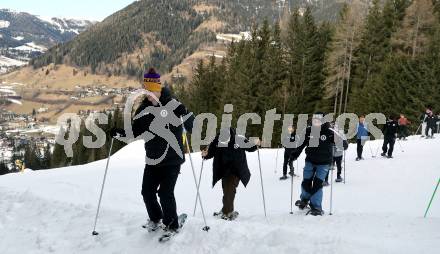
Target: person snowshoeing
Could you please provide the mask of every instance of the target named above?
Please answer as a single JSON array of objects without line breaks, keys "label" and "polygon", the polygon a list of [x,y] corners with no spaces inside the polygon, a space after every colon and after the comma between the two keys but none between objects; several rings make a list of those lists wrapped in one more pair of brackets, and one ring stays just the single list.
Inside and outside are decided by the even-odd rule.
[{"label": "person snowshoeing", "polygon": [[[343,180],[342,175],[341,177],[342,171],[342,162],[344,154],[344,150],[348,150],[348,143],[345,136],[343,132],[339,130],[337,125],[334,126],[335,131],[338,131],[339,135],[335,135],[335,143],[336,143],[333,147],[333,164],[331,168],[332,171],[334,169],[334,165],[336,164],[337,170],[337,177],[335,181],[336,182],[342,182]],[[325,186],[329,185],[328,182],[328,178],[330,173],[328,173],[324,183]],[[338,145],[338,142],[342,142],[342,146]]]},{"label": "person snowshoeing", "polygon": [[[167,87],[163,87],[160,81],[160,76],[153,67],[144,76],[143,88],[149,92],[135,112],[132,121],[132,130],[135,138],[146,132],[157,134],[145,141],[144,147],[146,152],[146,157],[150,160],[157,160],[157,162],[145,165],[141,192],[149,218],[148,222],[143,227],[148,229],[148,231],[155,231],[162,227],[167,231],[171,232],[175,232],[180,228],[177,212],[176,199],[175,201],[174,190],[180,171],[181,164],[185,162],[182,133],[183,133],[181,118],[187,118],[184,122],[184,126],[187,131],[191,133],[194,120],[193,114],[188,111],[186,107],[175,99]],[[173,118],[174,122],[164,125],[159,134],[155,132],[154,127],[158,127],[163,119],[169,119],[164,116],[172,117],[173,113],[175,118]],[[116,128],[111,131],[113,136],[119,135],[124,136],[126,131]],[[171,145],[170,140],[175,141],[175,145],[180,149],[175,150]],[[157,195],[161,198],[159,204]]]},{"label": "person snowshoeing", "polygon": [[[294,148],[289,148],[285,147],[284,153],[283,170],[283,176],[279,178],[281,179],[279,180],[285,180],[288,178],[287,175],[287,166],[289,166],[290,172],[289,170],[289,174],[291,177],[295,176],[293,162],[292,158],[292,154],[294,150]],[[295,138],[296,132],[293,126],[289,126],[288,129],[288,136],[285,137],[285,139],[288,139],[288,142],[294,142]]]},{"label": "person snowshoeing", "polygon": [[[437,125],[438,117],[434,115],[432,111],[431,110],[425,120],[426,124],[426,128],[425,133],[426,139],[435,137],[434,136],[434,132],[435,133]],[[430,130],[431,132],[431,133],[429,132]]]},{"label": "person snowshoeing", "polygon": [[305,208],[309,205],[311,209],[308,213],[315,216],[324,214],[322,207],[323,190],[322,189],[324,180],[327,175],[333,159],[333,146],[335,143],[335,132],[330,128],[330,124],[327,122],[323,122],[324,113],[317,113],[313,115],[312,121],[312,125],[306,128],[304,135],[298,134],[299,139],[295,141],[297,149],[296,148],[292,156],[294,160],[298,159],[304,147],[306,155],[302,186],[301,199],[295,202],[295,205],[299,207],[301,210]]},{"label": "person snowshoeing", "polygon": [[248,167],[246,155],[245,151],[252,152],[257,150],[260,143],[259,139],[249,148],[241,148],[239,144],[242,144],[250,142],[247,138],[241,135],[237,135],[235,128],[222,128],[210,144],[206,150],[202,151],[202,159],[207,160],[213,158],[213,188],[219,180],[222,180],[223,198],[222,200],[223,206],[220,212],[213,214],[227,220],[233,220],[238,216],[238,212],[234,210],[234,201],[236,193],[236,189],[241,181],[245,187],[246,187],[250,180],[251,174]]},{"label": "person snowshoeing", "polygon": [[390,116],[383,128],[384,139],[381,156],[389,158],[393,158],[392,154],[393,154],[394,147],[398,131],[398,123],[394,118],[393,116]]},{"label": "person snowshoeing", "polygon": [[406,140],[409,134],[408,133],[408,125],[412,124],[411,123],[405,116],[404,114],[400,114],[400,117],[398,121],[399,127],[399,140]]},{"label": "person snowshoeing", "polygon": [[357,140],[357,156],[356,161],[363,160],[364,158],[362,157],[363,149],[364,146],[366,141],[367,141],[369,134],[368,130],[367,123],[365,123],[365,117],[366,116],[362,115],[359,117],[359,121],[357,125],[357,132],[356,136]]},{"label": "person snowshoeing", "polygon": [[429,115],[431,111],[432,113],[432,108],[431,106],[427,106],[425,110],[422,115],[421,115],[419,119],[420,119],[421,123],[421,137],[424,137],[426,130],[427,125],[426,120],[426,119]]}]

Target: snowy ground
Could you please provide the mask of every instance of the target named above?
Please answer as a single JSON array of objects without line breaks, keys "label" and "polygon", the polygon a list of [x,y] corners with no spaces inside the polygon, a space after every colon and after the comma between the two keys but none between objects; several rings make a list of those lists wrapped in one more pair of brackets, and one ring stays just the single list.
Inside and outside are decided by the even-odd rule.
[{"label": "snowy ground", "polygon": [[[261,150],[264,183],[268,218],[264,218],[257,158],[257,153],[248,153],[248,159],[253,176],[247,190],[240,185],[237,195],[236,207],[241,216],[233,223],[212,218],[211,213],[221,208],[221,185],[211,188],[211,160],[205,163],[201,192],[210,228],[210,233],[202,232],[203,220],[199,212],[188,220],[184,230],[170,242],[163,244],[157,243],[158,233],[149,234],[139,226],[146,221],[146,213],[140,194],[144,152],[142,142],[136,142],[125,148],[112,157],[98,226],[99,236],[91,236],[97,200],[104,170],[105,160],[83,166],[37,172],[30,171],[0,177],[0,253],[207,253],[348,253],[435,253],[440,241],[440,192],[434,201],[428,219],[423,219],[423,213],[440,173],[440,161],[437,157],[440,149],[440,139],[428,140],[412,137],[409,141],[401,142],[404,150],[396,142],[395,159],[372,158],[370,148],[375,154],[380,143],[376,141],[366,145],[364,152],[365,161],[355,162],[355,145],[351,145],[347,154],[346,184],[334,184],[334,214],[321,217],[306,216],[295,209],[294,214],[290,216],[290,181],[279,182],[283,149],[279,153],[278,174],[274,173],[276,150]],[[195,187],[189,159],[183,166],[176,189],[176,193],[179,211],[192,215],[195,198]],[[298,199],[301,177],[294,179],[294,199]],[[192,154],[198,175],[201,166],[200,154]],[[330,188],[325,188],[324,208],[328,213]],[[299,169],[304,165],[304,156],[299,161]]]}]

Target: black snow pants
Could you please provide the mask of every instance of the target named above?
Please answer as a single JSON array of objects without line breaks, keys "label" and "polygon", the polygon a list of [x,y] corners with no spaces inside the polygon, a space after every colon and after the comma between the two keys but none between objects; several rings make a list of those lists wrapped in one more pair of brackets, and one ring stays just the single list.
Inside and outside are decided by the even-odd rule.
[{"label": "black snow pants", "polygon": [[384,138],[384,142],[382,148],[383,153],[386,154],[391,157],[394,149],[395,139],[395,137],[393,136],[385,136]]},{"label": "black snow pants", "polygon": [[[180,165],[156,166],[146,165],[144,171],[142,187],[142,194],[149,217],[151,221],[158,222],[162,219],[164,225],[172,229],[176,229],[179,227],[176,204],[174,193],[174,190],[178,176],[180,172]],[[160,206],[158,201],[157,196],[160,198]]]}]

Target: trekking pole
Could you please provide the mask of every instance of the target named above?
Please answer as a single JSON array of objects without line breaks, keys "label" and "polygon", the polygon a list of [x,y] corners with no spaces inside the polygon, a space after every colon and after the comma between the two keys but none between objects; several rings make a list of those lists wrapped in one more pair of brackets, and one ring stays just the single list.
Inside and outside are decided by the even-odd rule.
[{"label": "trekking pole", "polygon": [[333,184],[334,164],[333,166],[334,161],[333,152],[332,153],[332,161],[330,167],[331,172],[330,177],[331,177],[330,182],[331,180],[330,187],[330,210],[329,215],[332,215],[333,196]]},{"label": "trekking pole", "polygon": [[346,181],[346,165],[345,160],[346,162],[345,158],[346,156],[346,152],[344,149],[344,153],[343,157],[344,156],[343,160],[343,164],[344,168],[343,167],[344,173],[344,177],[343,182],[345,185]]},{"label": "trekking pole", "polygon": [[[202,175],[204,164],[204,159],[202,159],[201,172],[200,170],[199,178],[197,186],[198,193],[199,192],[201,181]],[[193,212],[193,216],[195,216],[198,200],[198,197],[196,193],[196,195],[195,204]]]},{"label": "trekking pole", "polygon": [[439,186],[440,182],[440,178],[439,177],[437,184],[433,193],[430,200],[427,208],[424,215],[424,217],[425,219],[430,208],[435,195]]},{"label": "trekking pole", "polygon": [[418,131],[422,125],[424,123],[421,123],[418,127],[417,129],[414,133],[415,136],[418,132]]},{"label": "trekking pole", "polygon": [[263,205],[265,217],[267,217],[266,208],[265,198],[264,191],[264,187],[262,174],[262,170],[260,156],[259,148],[257,148],[258,162],[259,164],[260,178],[262,193]]},{"label": "trekking pole", "polygon": [[370,150],[370,151],[372,158],[375,158],[375,154],[374,156],[372,148],[371,145],[371,144],[372,143],[368,142]]},{"label": "trekking pole", "polygon": [[191,153],[189,142],[187,135],[187,133],[182,120],[182,126],[184,130],[183,134],[185,138],[186,142],[185,141],[186,145],[187,148],[191,166],[194,180],[196,186],[197,192],[197,197],[199,201],[203,218],[205,226],[201,229],[203,230],[207,232],[208,232],[210,228],[207,224],[207,223],[202,202],[202,201],[199,190],[199,184],[198,186],[196,175],[192,158]]},{"label": "trekking pole", "polygon": [[290,214],[293,214],[293,180],[294,176],[292,174],[291,179],[291,195],[290,202],[291,200],[290,205]]},{"label": "trekking pole", "polygon": [[277,148],[276,157],[275,168],[274,173],[277,174],[278,159],[279,152],[279,148]]},{"label": "trekking pole", "polygon": [[402,152],[404,152],[403,145],[402,147],[401,143],[399,139],[397,139],[398,142]]},{"label": "trekking pole", "polygon": [[377,157],[377,155],[379,152],[380,144],[378,147],[377,145],[376,154],[375,152],[375,157]]},{"label": "trekking pole", "polygon": [[110,149],[106,164],[105,173],[104,173],[102,185],[99,198],[97,210],[95,217],[94,226],[92,233],[93,236],[99,235],[99,234],[96,230],[97,223],[100,210],[101,203],[104,189],[105,184],[108,170],[109,163],[110,161],[113,144],[114,139],[112,136],[110,147]]}]

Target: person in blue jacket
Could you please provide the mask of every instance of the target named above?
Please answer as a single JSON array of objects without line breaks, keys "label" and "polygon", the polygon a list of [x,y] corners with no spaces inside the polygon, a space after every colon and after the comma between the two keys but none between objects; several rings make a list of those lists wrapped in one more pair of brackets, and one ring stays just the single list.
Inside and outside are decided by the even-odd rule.
[{"label": "person in blue jacket", "polygon": [[357,140],[357,156],[356,161],[358,161],[364,159],[362,156],[363,151],[363,147],[369,136],[369,133],[367,123],[365,123],[365,116],[363,115],[362,114],[359,118],[359,122],[357,125],[357,132],[356,136]]}]

